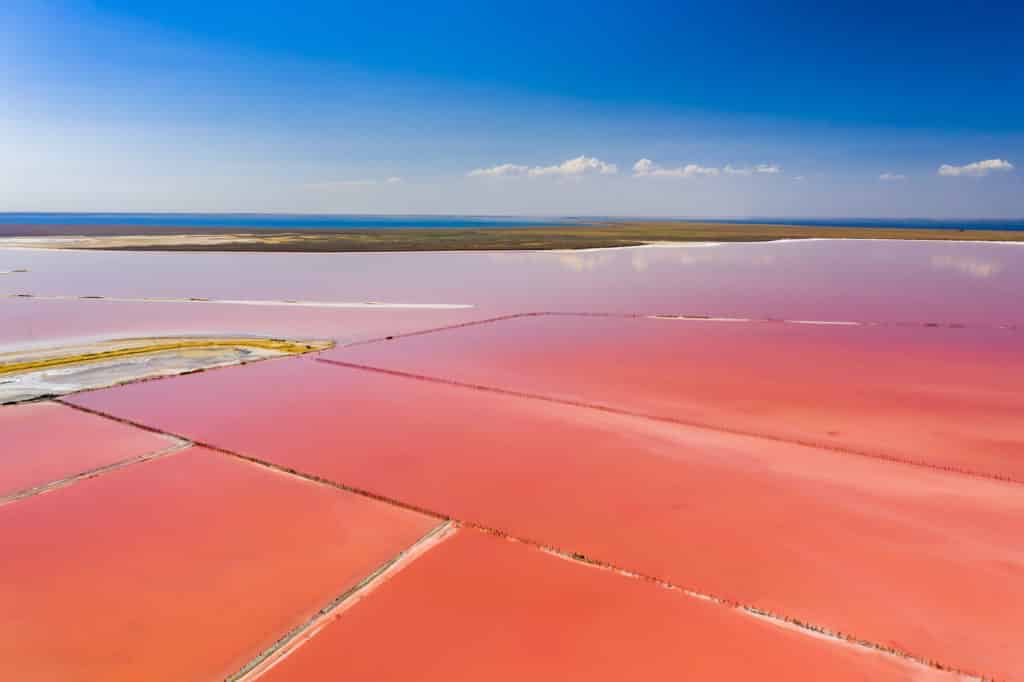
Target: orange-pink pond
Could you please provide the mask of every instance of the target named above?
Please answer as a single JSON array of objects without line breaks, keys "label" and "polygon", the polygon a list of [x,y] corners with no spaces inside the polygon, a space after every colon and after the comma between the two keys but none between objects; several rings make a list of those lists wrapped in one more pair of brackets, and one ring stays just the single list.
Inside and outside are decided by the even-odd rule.
[{"label": "orange-pink pond", "polygon": [[1024,675],[1024,657],[1016,642],[1017,613],[1006,605],[1024,602],[1024,501],[1019,484],[784,442],[339,366],[307,357],[272,361],[77,395],[77,404],[398,501],[573,552],[690,588],[835,630],[970,671],[1008,677]]},{"label": "orange-pink pond", "polygon": [[174,447],[178,441],[57,403],[41,402],[0,408],[0,439],[2,446],[0,453],[0,499],[22,492],[90,472],[97,469],[158,452]]},{"label": "orange-pink pond", "polygon": [[1024,330],[906,326],[841,326],[780,323],[548,315],[524,317],[328,351],[323,358],[615,409],[716,428],[1024,481]]},{"label": "orange-pink pond", "polygon": [[414,542],[436,524],[436,520],[197,447],[162,458],[128,467],[48,493],[0,506],[0,537],[3,543],[0,587],[0,680],[223,680]]},{"label": "orange-pink pond", "polygon": [[576,680],[607,681],[664,679],[746,681],[752,680],[915,681],[950,679],[938,671],[869,650],[800,633],[735,610],[594,567],[570,563],[527,546],[464,529],[417,560],[276,665],[262,679],[272,682],[320,680],[430,681],[477,680],[520,682],[524,680]]}]

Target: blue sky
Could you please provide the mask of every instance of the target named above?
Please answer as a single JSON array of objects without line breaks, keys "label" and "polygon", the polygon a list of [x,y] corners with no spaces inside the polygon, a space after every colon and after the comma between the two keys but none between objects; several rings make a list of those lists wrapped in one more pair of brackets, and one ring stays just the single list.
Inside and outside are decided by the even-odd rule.
[{"label": "blue sky", "polygon": [[1024,215],[1024,8],[1021,3],[815,3],[805,2],[491,3],[201,2],[8,2],[0,10],[0,210],[149,210],[733,216],[932,217],[1020,217]]}]

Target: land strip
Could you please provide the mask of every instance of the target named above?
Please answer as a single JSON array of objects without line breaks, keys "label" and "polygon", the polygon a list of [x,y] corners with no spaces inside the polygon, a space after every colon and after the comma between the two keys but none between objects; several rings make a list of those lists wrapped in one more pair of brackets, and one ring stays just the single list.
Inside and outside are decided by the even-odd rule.
[{"label": "land strip", "polygon": [[581,249],[623,247],[666,242],[750,242],[817,238],[1016,242],[1024,243],[1024,231],[1004,230],[964,230],[954,223],[929,228],[801,226],[781,224],[751,224],[678,221],[641,221],[516,228],[274,229],[242,230],[231,228],[156,226],[0,225],[0,247],[143,251],[319,252],[483,251]]},{"label": "land strip", "polygon": [[85,390],[245,363],[276,357],[290,356],[326,350],[334,346],[334,342],[327,340],[292,340],[277,338],[236,337],[160,337],[154,338],[118,339],[87,344],[0,353],[0,406]]},{"label": "land strip", "polygon": [[16,354],[0,355],[0,375],[40,370],[92,362],[98,362],[171,351],[204,350],[214,348],[253,348],[281,355],[291,355],[326,349],[333,344],[323,341],[291,341],[282,339],[240,338],[194,338],[129,340],[124,342],[110,342],[111,348],[84,348],[78,353],[69,353],[61,349],[47,353],[40,352],[41,357],[22,359]]}]

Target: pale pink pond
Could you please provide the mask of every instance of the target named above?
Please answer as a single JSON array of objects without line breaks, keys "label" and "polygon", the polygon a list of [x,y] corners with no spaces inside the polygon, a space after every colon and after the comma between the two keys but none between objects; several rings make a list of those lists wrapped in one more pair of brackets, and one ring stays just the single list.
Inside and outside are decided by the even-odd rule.
[{"label": "pale pink pond", "polygon": [[498,313],[545,310],[602,312],[695,314],[844,320],[1024,324],[1020,293],[1024,288],[1024,245],[1008,244],[825,240],[816,241],[560,252],[340,254],[149,253],[0,250],[0,271],[24,268],[29,272],[0,275],[0,294],[28,293],[51,296],[187,297],[334,301],[471,304],[486,316]]},{"label": "pale pink pond", "polygon": [[456,324],[487,316],[481,311],[473,308],[456,310],[400,310],[332,309],[179,303],[123,302],[0,298],[0,352],[29,347],[43,347],[70,340],[83,341],[144,336],[168,336],[208,334],[233,334],[298,338],[317,338],[336,339],[340,344]]}]

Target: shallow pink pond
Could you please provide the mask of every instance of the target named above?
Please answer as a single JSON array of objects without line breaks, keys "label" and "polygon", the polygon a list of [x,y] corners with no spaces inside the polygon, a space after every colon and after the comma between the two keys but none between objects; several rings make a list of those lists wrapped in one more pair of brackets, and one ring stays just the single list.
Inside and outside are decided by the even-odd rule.
[{"label": "shallow pink pond", "polygon": [[0,575],[0,680],[222,680],[407,547],[436,524],[436,520],[199,448],[192,448],[161,459],[128,467],[77,484],[0,507],[0,535],[5,550]]},{"label": "shallow pink pond", "polygon": [[723,429],[1024,481],[1024,331],[988,328],[866,327],[557,315],[524,317],[328,351],[323,358],[593,405]]},{"label": "shallow pink pond", "polygon": [[0,299],[0,352],[33,346],[45,347],[75,342],[148,336],[201,335],[205,334],[275,336],[290,338],[336,339],[340,344],[462,323],[487,317],[485,313],[474,308],[453,310],[325,309],[293,307],[267,307],[182,303],[131,303],[99,301]]},{"label": "shallow pink pond", "polygon": [[164,450],[175,445],[176,440],[103,417],[50,401],[0,407],[0,497],[52,483],[120,462]]},{"label": "shallow pink pond", "polygon": [[529,679],[605,681],[679,679],[745,682],[757,679],[901,682],[950,679],[938,671],[836,642],[781,628],[738,611],[684,596],[651,583],[555,558],[532,547],[464,530],[427,553],[311,639],[262,678],[270,682],[304,682],[310,680],[438,681],[479,680],[518,682]]},{"label": "shallow pink pond", "polygon": [[430,303],[469,303],[488,310],[561,310],[711,314],[721,316],[762,316],[834,320],[929,321],[986,324],[1024,323],[1019,297],[1024,287],[1024,245],[832,240],[816,241],[565,252],[342,254],[259,254],[95,252],[0,250],[0,269],[28,268],[30,272],[0,276],[0,292],[46,295],[79,295],[238,298],[273,298]]},{"label": "shallow pink pond", "polygon": [[406,503],[590,557],[977,672],[1011,677],[1024,673],[1024,659],[1013,645],[1016,613],[1004,605],[1024,600],[1024,502],[1017,484],[759,438],[723,433],[537,400],[335,366],[308,358],[272,361],[82,394],[74,402]]}]

